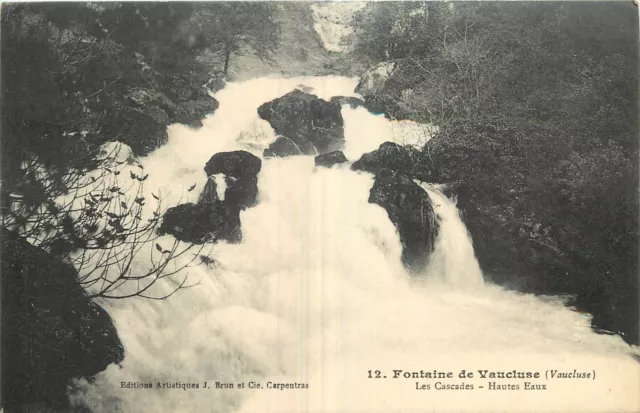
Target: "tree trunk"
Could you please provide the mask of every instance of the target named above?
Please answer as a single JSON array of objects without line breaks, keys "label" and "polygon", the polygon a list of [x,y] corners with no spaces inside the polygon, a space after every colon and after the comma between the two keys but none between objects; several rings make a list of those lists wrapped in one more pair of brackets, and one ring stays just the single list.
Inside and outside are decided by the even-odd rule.
[{"label": "tree trunk", "polygon": [[227,44],[225,48],[225,59],[223,72],[226,77],[228,73],[228,71],[231,53],[231,48],[229,44]]}]

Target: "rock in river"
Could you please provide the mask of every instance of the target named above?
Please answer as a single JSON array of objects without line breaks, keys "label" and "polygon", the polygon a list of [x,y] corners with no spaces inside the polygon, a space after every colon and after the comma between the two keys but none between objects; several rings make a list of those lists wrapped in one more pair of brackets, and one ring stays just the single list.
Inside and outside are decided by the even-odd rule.
[{"label": "rock in river", "polygon": [[344,124],[341,112],[341,105],[337,102],[328,102],[314,95],[296,90],[258,107],[258,115],[269,122],[277,134],[286,137],[292,141],[299,147],[303,154],[310,155],[317,155],[306,143],[308,141],[312,143],[318,155],[343,149],[344,143]]}]

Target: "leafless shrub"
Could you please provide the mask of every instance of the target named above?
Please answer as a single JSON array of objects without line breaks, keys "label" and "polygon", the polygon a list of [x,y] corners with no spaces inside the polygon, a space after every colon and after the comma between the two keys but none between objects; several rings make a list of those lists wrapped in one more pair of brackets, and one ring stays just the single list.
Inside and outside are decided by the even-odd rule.
[{"label": "leafless shrub", "polygon": [[[168,294],[158,297],[149,294],[151,287],[159,280],[173,276],[198,263],[197,258],[202,252],[204,246],[183,245],[175,239],[171,245],[161,245],[156,231],[162,212],[161,198],[153,192],[150,200],[145,194],[144,183],[149,176],[141,165],[134,165],[119,155],[120,145],[99,159],[95,169],[74,169],[62,176],[54,176],[35,160],[23,163],[23,172],[26,179],[19,191],[9,194],[10,206],[1,217],[4,228],[14,232],[60,259],[70,262],[78,271],[78,281],[89,293],[91,297],[124,298],[135,296],[158,299],[165,299],[179,290],[195,284],[188,282],[188,274],[182,276],[178,287]],[[142,252],[149,252],[148,267],[142,270],[133,266],[135,259],[141,257]],[[136,284],[136,289],[126,288],[127,293],[118,292],[124,284]]]}]

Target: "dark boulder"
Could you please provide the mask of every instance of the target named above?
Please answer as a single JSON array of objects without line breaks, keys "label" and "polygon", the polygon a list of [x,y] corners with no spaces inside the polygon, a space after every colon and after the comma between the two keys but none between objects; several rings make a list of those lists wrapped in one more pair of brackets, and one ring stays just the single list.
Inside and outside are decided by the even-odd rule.
[{"label": "dark boulder", "polygon": [[342,105],[347,105],[351,108],[355,108],[363,106],[365,102],[361,99],[356,97],[342,96],[335,96],[331,98],[330,102],[332,103],[336,103]]},{"label": "dark boulder", "polygon": [[215,174],[223,174],[227,176],[231,176],[238,179],[251,176],[255,176],[261,171],[261,160],[257,157],[246,151],[234,151],[230,152],[223,152],[214,154],[206,164],[204,169],[208,177]]},{"label": "dark boulder", "polygon": [[288,138],[280,136],[274,142],[270,144],[268,148],[264,150],[263,156],[266,158],[271,157],[282,157],[293,156],[302,154],[300,147],[298,145]]},{"label": "dark boulder", "polygon": [[144,109],[151,106],[155,106],[165,111],[168,116],[164,121],[167,121],[171,118],[179,117],[179,109],[177,104],[170,100],[167,96],[160,92],[151,88],[135,87],[130,88],[127,95],[128,103],[130,103],[136,108],[144,111]]},{"label": "dark boulder", "polygon": [[300,150],[302,154],[314,156],[318,154],[318,151],[314,144],[308,139],[302,136],[300,136],[297,141],[296,143],[300,149]]},{"label": "dark boulder", "polygon": [[77,281],[77,274],[74,268],[8,231],[2,231],[2,259],[1,263],[2,279],[2,367],[1,376],[3,404],[5,411],[21,411],[26,404],[42,404],[53,408],[64,409],[68,407],[67,388],[72,378],[81,377],[90,378],[106,368],[109,364],[122,362],[124,355],[124,350],[112,321],[106,311],[89,299]]},{"label": "dark boulder", "polygon": [[348,162],[347,158],[342,151],[335,151],[326,154],[315,156],[315,166],[320,166],[330,168],[334,165],[342,163]]},{"label": "dark boulder", "polygon": [[167,126],[172,123],[182,123],[194,128],[202,126],[201,118],[216,111],[219,105],[215,99],[207,95],[201,96],[194,100],[174,102],[164,94],[153,88],[133,87],[127,93],[127,99],[121,111],[117,116],[118,120],[114,121],[115,127],[110,125],[108,129],[110,133],[121,137],[120,140],[130,146],[135,154],[144,156],[166,143],[168,139]]},{"label": "dark boulder", "polygon": [[191,203],[182,204],[167,210],[163,217],[163,221],[158,231],[161,234],[171,234],[177,239],[185,242],[198,243],[213,242],[221,240],[232,242],[240,242],[242,237],[238,210],[226,207],[222,202],[195,204]]},{"label": "dark boulder", "polygon": [[227,208],[241,210],[255,205],[257,197],[257,175],[261,169],[261,165],[262,161],[257,157],[246,151],[235,151],[218,153],[212,156],[205,166],[205,171],[208,176],[219,174],[225,175],[226,188],[225,192],[224,203]]},{"label": "dark boulder", "polygon": [[305,155],[316,155],[312,151],[303,149],[304,141],[309,140],[320,154],[342,149],[344,145],[344,124],[341,112],[341,105],[336,102],[328,102],[313,95],[296,90],[279,98],[261,105],[258,109],[259,116],[269,122],[277,134],[288,138],[298,145]]},{"label": "dark boulder", "polygon": [[165,111],[155,106],[150,106],[143,109],[129,108],[125,109],[119,122],[121,126],[120,132],[122,135],[121,141],[129,146],[135,154],[143,156],[148,154],[157,148],[167,143],[168,140],[167,127],[169,117]]},{"label": "dark boulder", "polygon": [[241,210],[255,205],[257,196],[257,176],[251,176],[240,179],[225,176],[225,189],[222,198],[218,195],[217,185],[214,177],[209,178],[199,198],[198,204],[207,204],[224,203],[226,207],[232,210]]},{"label": "dark boulder", "polygon": [[212,97],[208,96],[205,96],[195,100],[184,102],[179,102],[178,105],[184,114],[184,117],[178,120],[181,123],[187,124],[192,127],[201,127],[202,125],[201,119],[215,112],[219,106],[218,101]]},{"label": "dark boulder", "polygon": [[258,188],[257,186],[258,180],[257,176],[253,176],[240,179],[236,179],[227,176],[225,179],[227,186],[225,192],[225,197],[223,201],[226,206],[231,209],[242,210],[254,206],[257,201]]},{"label": "dark boulder", "polygon": [[390,142],[385,142],[376,150],[365,154],[358,160],[352,164],[352,169],[358,171],[366,171],[374,174],[383,169],[389,169],[398,173],[416,178],[422,181],[427,181],[430,174],[429,169],[426,165],[425,158],[419,150],[411,146],[403,146]]},{"label": "dark boulder", "polygon": [[383,94],[379,95],[375,95],[365,96],[363,106],[371,113],[377,115],[383,115],[388,119],[397,121],[402,120],[411,119],[411,113],[406,110],[400,105],[399,101],[396,97]]},{"label": "dark boulder", "polygon": [[209,95],[205,87],[197,83],[195,79],[189,76],[174,74],[168,75],[158,74],[158,82],[160,90],[172,100],[176,102],[184,102],[192,100],[196,100]]},{"label": "dark boulder", "polygon": [[[212,156],[204,168],[209,177],[197,204],[189,203],[176,206],[167,210],[163,217],[163,221],[158,231],[161,234],[171,234],[177,239],[188,242],[197,243],[214,242],[220,240],[225,240],[231,242],[238,242],[242,239],[240,216],[240,211],[256,204],[258,189],[257,185],[258,179],[257,175],[261,168],[261,160],[248,152],[241,151],[218,153]],[[224,196],[219,196],[214,175],[223,175],[225,186]]]},{"label": "dark boulder", "polygon": [[[132,104],[133,108],[149,114],[156,117],[159,122],[165,125],[173,123],[181,123],[186,124],[192,127],[198,127],[202,126],[201,118],[202,118],[218,109],[219,104],[215,99],[207,95],[200,96],[196,99],[192,100],[175,102],[170,99],[164,94],[154,89],[138,87],[130,89],[127,96],[128,102]],[[162,110],[167,116],[163,116],[156,109]]]},{"label": "dark boulder", "polygon": [[388,169],[382,169],[376,175],[374,184],[370,192],[369,202],[380,205],[387,211],[389,218],[398,230],[403,248],[402,257],[403,264],[410,272],[420,272],[425,268],[429,255],[433,250],[438,228],[437,219],[428,195],[422,188],[407,177]]},{"label": "dark boulder", "polygon": [[106,135],[111,135],[130,146],[136,155],[144,156],[168,142],[166,127],[173,123],[179,123],[194,127],[202,127],[201,119],[217,110],[219,103],[209,95],[206,89],[187,76],[166,76],[154,71],[141,61],[136,63],[133,67],[146,68],[147,76],[141,76],[134,79],[129,79],[123,84],[121,92],[122,98],[118,101],[108,101],[92,109],[100,114],[105,111],[110,114],[108,123],[99,127]]},{"label": "dark boulder", "polygon": [[401,111],[399,104],[391,97],[384,95],[370,95],[365,97],[364,103],[364,107],[370,112],[377,115],[383,114],[387,119],[402,119],[402,117],[397,116]]}]

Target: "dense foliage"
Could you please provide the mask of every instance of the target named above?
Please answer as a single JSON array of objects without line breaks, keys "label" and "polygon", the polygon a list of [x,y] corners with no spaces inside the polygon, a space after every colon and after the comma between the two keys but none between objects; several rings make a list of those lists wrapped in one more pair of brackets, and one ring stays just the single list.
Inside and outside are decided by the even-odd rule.
[{"label": "dense foliage", "polygon": [[393,60],[398,65],[382,92],[392,115],[440,125],[440,134],[425,147],[422,162],[432,168],[434,180],[452,183],[465,190],[467,222],[473,236],[479,258],[488,276],[502,283],[535,290],[576,293],[581,306],[594,313],[596,325],[627,334],[627,340],[637,341],[638,161],[638,16],[631,3],[501,2],[445,3],[404,2],[370,4],[354,19],[354,53],[368,63]]},{"label": "dense foliage", "polygon": [[[21,3],[2,5],[2,108],[1,172],[2,228],[18,235],[61,260],[72,260],[81,273],[80,282],[89,286],[101,283],[94,294],[106,297],[119,297],[113,291],[124,282],[156,279],[169,262],[184,251],[176,245],[159,248],[160,258],[150,265],[149,274],[131,274],[130,262],[143,245],[154,245],[160,210],[148,221],[140,217],[142,205],[160,201],[143,197],[142,186],[147,175],[142,170],[131,174],[131,185],[121,186],[119,179],[130,174],[122,168],[134,161],[114,152],[105,157],[102,145],[109,141],[126,142],[138,156],[147,153],[166,141],[166,125],[174,121],[198,126],[199,118],[215,109],[217,102],[209,97],[202,85],[210,76],[198,56],[206,49],[227,55],[216,70],[226,72],[230,54],[246,46],[267,53],[277,42],[279,32],[272,16],[273,6],[254,3],[173,3],[126,2],[122,3]],[[106,279],[109,267],[115,265],[124,270],[114,278]],[[87,252],[78,257],[72,254],[79,249]]]}]

